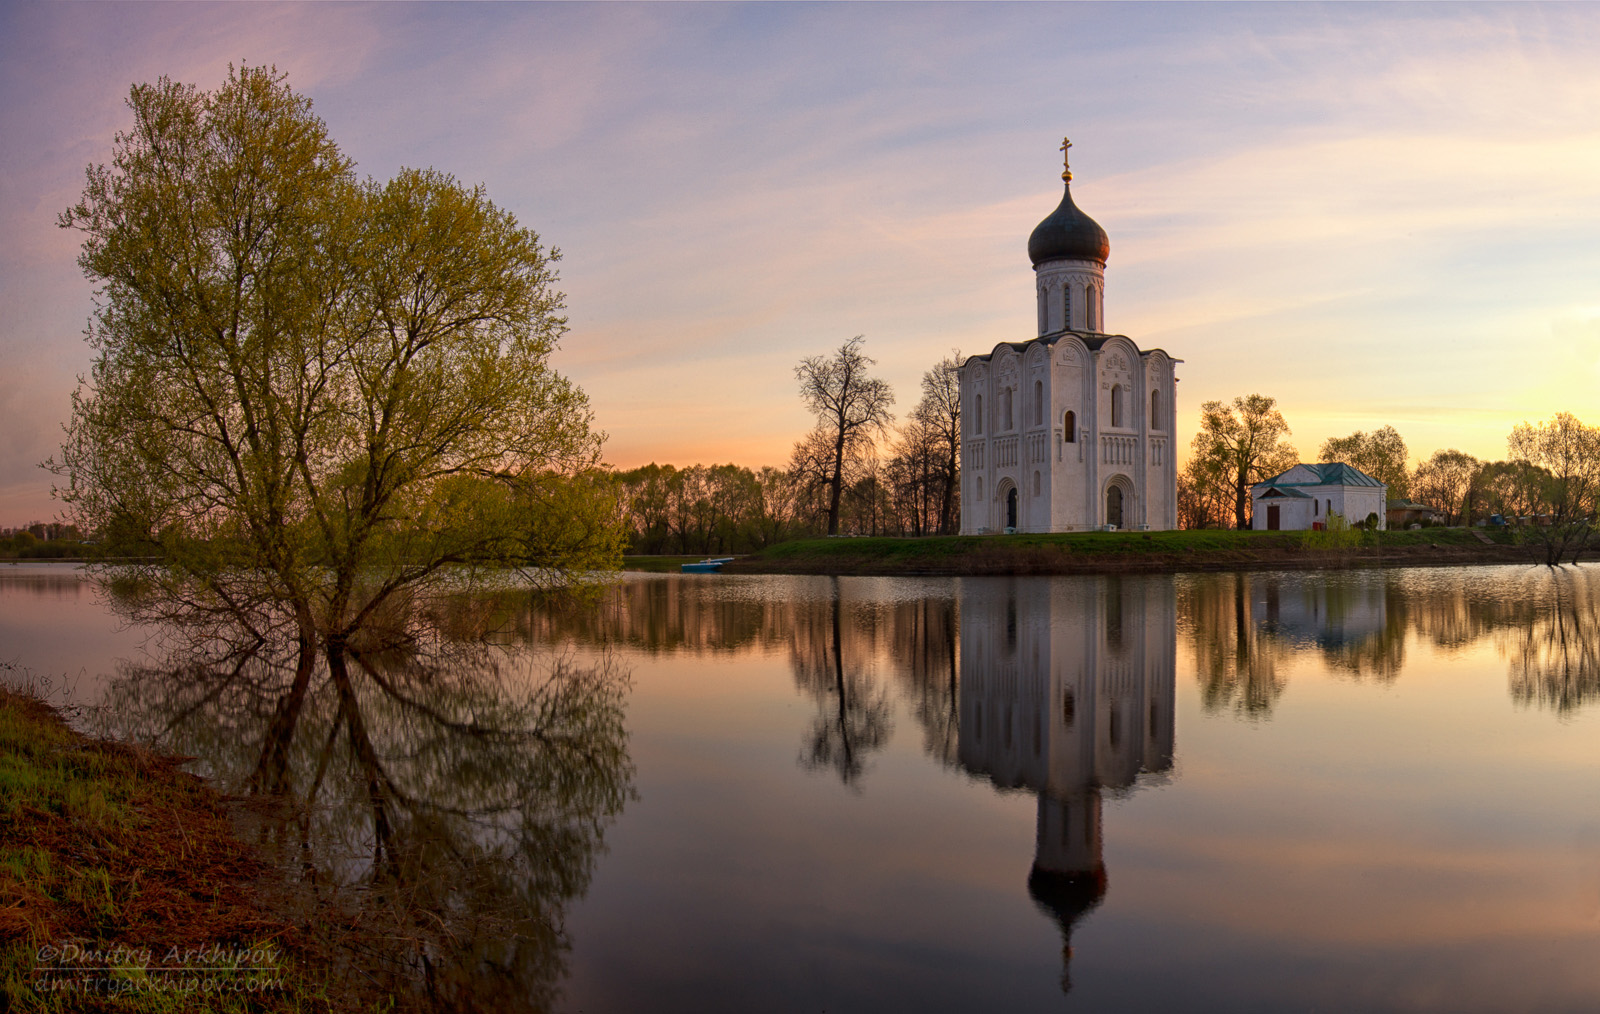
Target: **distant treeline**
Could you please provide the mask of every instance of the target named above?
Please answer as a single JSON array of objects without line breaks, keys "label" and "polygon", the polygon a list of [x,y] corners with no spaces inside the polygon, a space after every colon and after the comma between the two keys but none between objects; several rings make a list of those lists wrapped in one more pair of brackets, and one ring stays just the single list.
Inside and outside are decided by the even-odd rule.
[{"label": "distant treeline", "polygon": [[[751,552],[778,542],[827,533],[827,488],[801,473],[768,466],[755,470],[735,464],[678,466],[653,464],[618,473],[629,532],[630,554],[731,554]],[[940,523],[943,485],[915,466],[917,461],[896,455],[887,462],[867,461],[846,487],[840,502],[840,535],[925,535],[946,533]]]}]

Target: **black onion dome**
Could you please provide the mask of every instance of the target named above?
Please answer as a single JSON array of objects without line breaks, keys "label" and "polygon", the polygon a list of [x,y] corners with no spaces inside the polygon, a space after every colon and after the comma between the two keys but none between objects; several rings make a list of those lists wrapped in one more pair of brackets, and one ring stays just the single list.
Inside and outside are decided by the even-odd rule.
[{"label": "black onion dome", "polygon": [[1064,188],[1064,195],[1060,205],[1033,230],[1028,243],[1029,256],[1034,267],[1048,261],[1065,259],[1090,260],[1105,265],[1109,252],[1109,239],[1104,229],[1074,204],[1069,185]]}]

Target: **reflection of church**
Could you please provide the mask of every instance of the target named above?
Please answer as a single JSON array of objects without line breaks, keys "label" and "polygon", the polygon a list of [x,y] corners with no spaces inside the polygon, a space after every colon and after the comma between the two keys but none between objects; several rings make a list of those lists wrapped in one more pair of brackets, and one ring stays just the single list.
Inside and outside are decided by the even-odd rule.
[{"label": "reflection of church", "polygon": [[1025,788],[1038,794],[1036,856],[1027,882],[1031,898],[1058,922],[1063,936],[1063,989],[1069,988],[1070,939],[1074,925],[1099,903],[1107,889],[1101,834],[1101,791],[1132,789],[1143,775],[1171,769],[1174,737],[1176,610],[1174,584],[1168,579],[962,579],[959,600],[961,656],[959,759],[963,767],[1003,788]]},{"label": "reflection of church", "polygon": [[[1075,205],[1068,185],[1059,206],[1034,229],[1027,248],[1035,271],[1038,336],[1025,341],[1000,343],[989,353],[968,358],[961,369],[962,426],[962,535],[1014,529],[1036,533],[1100,527],[1176,529],[1176,361],[1159,349],[1142,351],[1129,337],[1108,333],[1104,311],[1105,269],[1110,243],[1103,228]],[[1061,179],[1070,185],[1071,170],[1064,170]]]}]

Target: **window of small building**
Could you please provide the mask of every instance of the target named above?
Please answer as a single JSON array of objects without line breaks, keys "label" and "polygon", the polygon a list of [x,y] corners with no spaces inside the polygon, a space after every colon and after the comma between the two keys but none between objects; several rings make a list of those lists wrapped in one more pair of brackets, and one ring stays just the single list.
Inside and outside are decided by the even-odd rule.
[{"label": "window of small building", "polygon": [[1065,443],[1071,443],[1076,442],[1076,420],[1074,411],[1069,410],[1065,413],[1063,426],[1064,440]]}]

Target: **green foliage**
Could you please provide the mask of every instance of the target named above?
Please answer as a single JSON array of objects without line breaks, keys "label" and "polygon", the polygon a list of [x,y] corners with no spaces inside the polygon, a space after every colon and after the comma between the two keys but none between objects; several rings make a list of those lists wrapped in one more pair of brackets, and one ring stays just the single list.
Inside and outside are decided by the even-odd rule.
[{"label": "green foliage", "polygon": [[1529,505],[1536,525],[1524,535],[1546,564],[1553,565],[1568,559],[1575,564],[1588,543],[1600,510],[1600,427],[1587,426],[1570,413],[1562,412],[1546,423],[1535,426],[1526,422],[1514,428],[1507,441],[1512,460],[1505,472],[1520,501]]},{"label": "green foliage", "polygon": [[1292,467],[1298,460],[1297,450],[1287,441],[1290,431],[1273,398],[1254,394],[1235,398],[1231,406],[1217,400],[1202,405],[1200,429],[1192,440],[1190,457],[1184,472],[1184,487],[1180,492],[1180,509],[1184,528],[1201,528],[1226,524],[1229,519],[1240,530],[1248,526],[1249,489],[1252,484]]},{"label": "green foliage", "polygon": [[430,586],[461,564],[532,564],[540,576],[574,579],[617,562],[616,499],[610,483],[596,481],[603,436],[594,431],[586,396],[548,364],[566,325],[553,263],[560,257],[484,194],[434,170],[404,169],[391,181],[361,180],[310,108],[273,70],[236,69],[215,94],[167,81],[133,87],[134,127],[117,136],[112,165],[91,167],[83,197],[60,221],[84,235],[80,265],[103,293],[89,337],[97,358],[77,395],[67,441],[53,467],[66,483],[57,491],[81,526],[104,532],[115,547],[159,553],[171,584],[198,609],[242,613],[275,602],[292,611],[303,636],[347,637],[390,598]]},{"label": "green foliage", "polygon": [[1387,496],[1392,499],[1407,499],[1410,495],[1411,479],[1407,464],[1408,454],[1404,440],[1392,426],[1386,426],[1369,433],[1358,431],[1346,437],[1328,439],[1321,446],[1318,460],[1325,463],[1344,462],[1388,485]]},{"label": "green foliage", "polygon": [[1325,527],[1320,530],[1309,530],[1301,533],[1301,543],[1306,549],[1321,550],[1347,550],[1360,546],[1363,540],[1361,531],[1353,526],[1340,512],[1331,511],[1327,513]]}]

